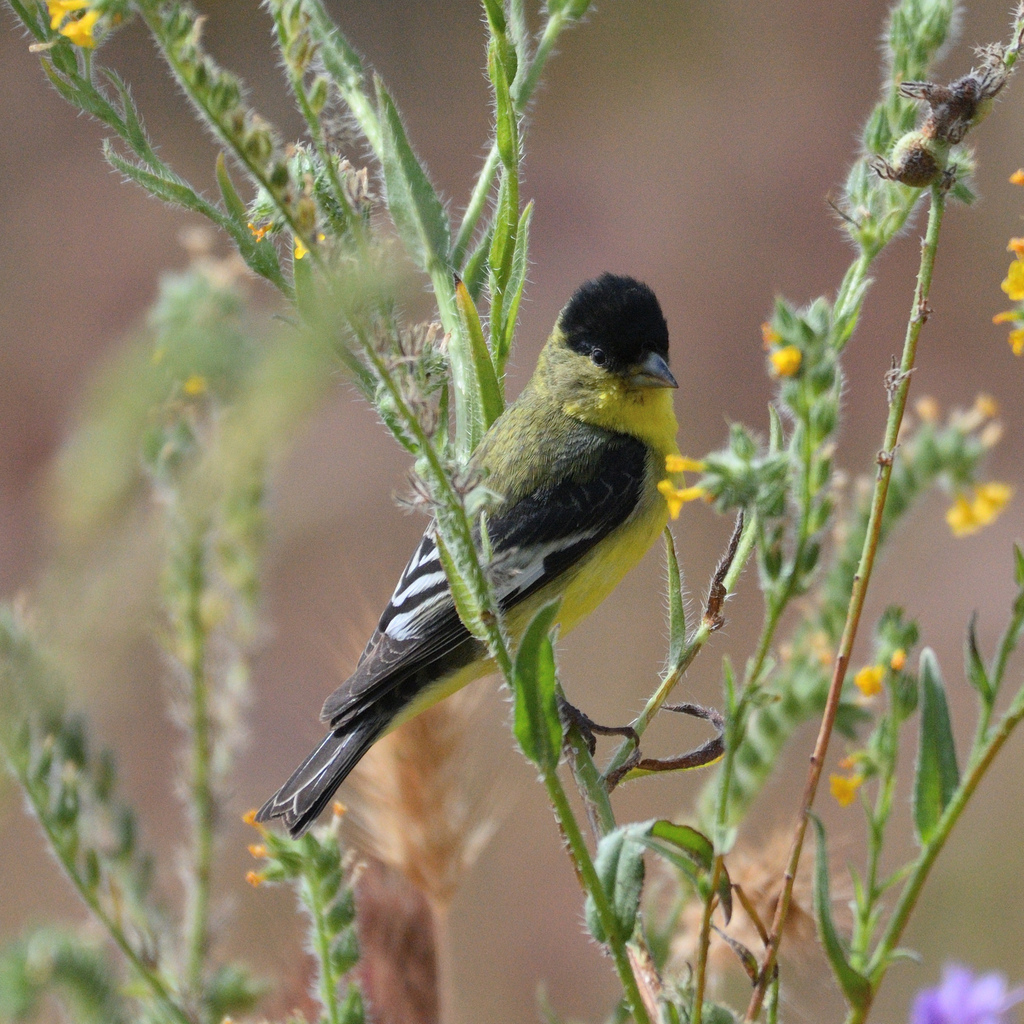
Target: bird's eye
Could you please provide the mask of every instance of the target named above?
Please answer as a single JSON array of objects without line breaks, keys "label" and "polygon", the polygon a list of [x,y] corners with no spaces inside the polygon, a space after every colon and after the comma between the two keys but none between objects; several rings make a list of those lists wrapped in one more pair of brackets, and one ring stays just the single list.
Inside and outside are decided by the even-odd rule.
[{"label": "bird's eye", "polygon": [[607,356],[604,350],[600,348],[594,348],[591,353],[591,358],[594,364],[598,366],[604,366],[607,361]]}]

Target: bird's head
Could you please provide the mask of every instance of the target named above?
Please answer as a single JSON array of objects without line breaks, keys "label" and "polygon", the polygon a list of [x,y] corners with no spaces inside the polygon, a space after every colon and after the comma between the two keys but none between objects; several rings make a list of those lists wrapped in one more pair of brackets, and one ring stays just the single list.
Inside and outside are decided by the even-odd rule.
[{"label": "bird's head", "polygon": [[678,387],[668,365],[668,329],[657,298],[648,286],[632,278],[606,273],[580,286],[561,312],[552,342],[561,351],[559,358],[581,382],[599,388],[613,381],[630,391]]}]

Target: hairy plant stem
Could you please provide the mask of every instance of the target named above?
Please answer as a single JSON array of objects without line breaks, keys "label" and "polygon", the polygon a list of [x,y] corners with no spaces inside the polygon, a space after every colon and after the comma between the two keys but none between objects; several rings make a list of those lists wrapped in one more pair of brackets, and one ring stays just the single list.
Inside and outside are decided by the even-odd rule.
[{"label": "hairy plant stem", "polygon": [[325,907],[318,891],[318,885],[304,877],[301,889],[302,898],[308,909],[313,922],[313,940],[316,957],[320,967],[318,982],[319,997],[329,1024],[338,1024],[340,1018],[337,991],[340,978],[336,977],[332,967],[331,942],[325,919]]},{"label": "hairy plant stem", "polygon": [[590,854],[556,770],[544,773],[544,781],[560,827],[567,843],[574,864],[584,887],[593,900],[627,1002],[636,1024],[652,1024],[631,966],[626,944],[628,937],[622,936]]},{"label": "hairy plant stem", "polygon": [[198,1005],[203,1005],[204,965],[208,949],[209,912],[216,809],[211,776],[211,726],[209,714],[209,691],[206,673],[206,630],[202,620],[201,602],[205,586],[205,554],[204,531],[197,527],[187,542],[187,603],[179,626],[181,651],[185,653],[185,665],[189,686],[191,749],[189,790],[192,831],[191,874],[186,915],[186,988]]},{"label": "hairy plant stem", "polygon": [[145,987],[152,993],[157,1002],[175,1024],[195,1024],[195,1020],[174,999],[166,983],[133,946],[121,926],[103,907],[94,888],[78,872],[72,851],[67,850],[46,820],[45,808],[38,800],[26,774],[16,769],[17,776],[26,795],[45,834],[50,847],[74,888],[94,916],[99,921]]},{"label": "hairy plant stem", "polygon": [[[705,617],[698,628],[692,633],[672,670],[665,675],[637,718],[630,724],[639,739],[670,695],[713,632],[720,626],[720,622],[711,621]],[[753,548],[757,532],[757,515],[751,512],[743,526],[732,562],[722,581],[727,595],[733,592],[739,577]],[[631,737],[620,745],[604,770],[603,776],[606,780],[625,763],[635,746]]]},{"label": "hairy plant stem", "polygon": [[901,938],[932,867],[960,816],[992,762],[1016,727],[1024,718],[1024,688],[1022,688],[998,725],[972,760],[970,768],[936,825],[934,833],[918,855],[866,972],[871,984],[870,996],[861,1007],[851,1008],[846,1024],[863,1024],[870,1011],[872,1001],[891,962],[891,956]]},{"label": "hairy plant stem", "polygon": [[711,919],[716,902],[717,889],[723,866],[722,856],[718,854],[715,858],[710,888],[704,904],[695,971],[694,994],[690,1020],[690,1024],[701,1024],[706,980],[707,963],[710,943]]},{"label": "hairy plant stem", "polygon": [[[461,270],[473,234],[486,208],[497,173],[501,164],[497,142],[494,140],[479,174],[452,247],[450,260],[453,270]],[[547,62],[562,31],[577,20],[560,12],[550,16],[543,29],[537,50],[524,74],[517,76],[511,91],[517,114],[524,114],[535,91]],[[520,53],[520,60],[526,55]]]},{"label": "hairy plant stem", "polygon": [[753,1022],[760,1012],[767,987],[775,968],[783,929],[789,910],[810,811],[816,794],[837,712],[842,688],[857,633],[878,546],[882,520],[898,435],[906,405],[919,335],[929,313],[927,305],[946,197],[942,184],[932,186],[927,230],[922,249],[912,309],[908,323],[899,371],[900,375],[892,394],[883,445],[878,457],[879,468],[872,497],[868,527],[863,546],[820,728],[815,744],[790,852],[782,894],[777,907],[759,977],[747,1009],[745,1020]]}]

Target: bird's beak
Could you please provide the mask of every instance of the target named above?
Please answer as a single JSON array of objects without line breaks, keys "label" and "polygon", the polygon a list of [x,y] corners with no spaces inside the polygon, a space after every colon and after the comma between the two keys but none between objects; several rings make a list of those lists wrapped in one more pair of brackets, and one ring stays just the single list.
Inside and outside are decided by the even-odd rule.
[{"label": "bird's beak", "polygon": [[678,384],[670,370],[666,360],[659,354],[651,352],[645,358],[635,369],[628,380],[633,387],[648,388],[678,388]]}]

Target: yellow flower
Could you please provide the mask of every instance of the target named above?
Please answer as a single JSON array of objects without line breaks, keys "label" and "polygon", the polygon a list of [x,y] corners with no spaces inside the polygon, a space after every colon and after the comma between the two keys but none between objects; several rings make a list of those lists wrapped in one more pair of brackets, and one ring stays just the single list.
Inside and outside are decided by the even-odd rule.
[{"label": "yellow flower", "polygon": [[254,238],[257,243],[261,241],[270,229],[271,225],[270,223],[258,227],[252,222],[248,222],[248,227]]},{"label": "yellow flower", "polygon": [[1008,485],[995,480],[977,487],[973,498],[969,501],[965,495],[959,495],[946,514],[946,520],[955,537],[970,536],[995,520],[1012,497],[1012,488]]},{"label": "yellow flower", "polygon": [[998,324],[1010,322],[1016,322],[1020,317],[1020,312],[1017,310],[1011,310],[998,313],[993,316],[992,321],[994,324]]},{"label": "yellow flower", "polygon": [[884,666],[876,664],[864,667],[857,672],[854,678],[854,683],[866,699],[874,697],[881,691],[885,670]]},{"label": "yellow flower", "polygon": [[347,807],[340,800],[334,800],[332,807],[332,812],[334,816],[339,818],[343,816],[347,813]]},{"label": "yellow flower", "polygon": [[906,663],[906,653],[904,649],[900,648],[893,652],[890,662],[890,667],[894,672],[898,672],[902,671]]},{"label": "yellow flower", "polygon": [[863,782],[863,776],[858,774],[848,777],[836,774],[830,774],[830,790],[832,795],[841,807],[848,807],[855,798],[857,791]]},{"label": "yellow flower", "polygon": [[682,507],[685,503],[705,497],[706,491],[701,487],[676,488],[672,481],[666,478],[657,483],[658,489],[667,502],[670,516],[674,520],[678,518]]},{"label": "yellow flower", "polygon": [[1019,256],[1024,256],[1024,238],[1016,237],[1012,237],[1009,241],[1007,248],[1007,251],[1013,252]]},{"label": "yellow flower", "polygon": [[245,880],[254,887],[259,887],[266,879],[266,875],[255,871],[251,870],[245,875]]},{"label": "yellow flower", "polygon": [[929,423],[933,423],[938,420],[940,413],[940,408],[938,403],[932,396],[923,396],[915,403],[915,410],[922,421]]},{"label": "yellow flower", "polygon": [[1017,259],[1008,268],[1007,276],[1001,284],[1002,289],[1012,301],[1019,301],[1024,300],[1024,260]]},{"label": "yellow flower", "polygon": [[705,466],[702,461],[690,458],[680,455],[667,455],[665,461],[665,465],[666,471],[671,473],[692,472],[704,472]]},{"label": "yellow flower", "polygon": [[1017,185],[1024,185],[1024,169],[1019,169],[1009,176],[1009,183]]},{"label": "yellow flower", "polygon": [[98,11],[89,10],[80,18],[68,22],[60,29],[60,33],[69,39],[74,45],[84,48],[92,48],[96,45],[93,36],[93,30],[100,16]]},{"label": "yellow flower", "polygon": [[1009,333],[1008,338],[1009,343],[1015,356],[1021,356],[1024,351],[1024,328],[1017,328]]},{"label": "yellow flower", "polygon": [[51,22],[50,26],[52,30],[56,30],[67,15],[75,11],[82,10],[87,7],[87,0],[47,0],[48,13],[50,14]]},{"label": "yellow flower", "polygon": [[198,374],[191,374],[183,383],[182,388],[185,394],[191,397],[198,397],[207,391],[207,382],[205,378]]},{"label": "yellow flower", "polygon": [[985,417],[990,418],[997,416],[999,412],[999,407],[997,402],[992,396],[985,393],[980,393],[976,396],[974,408]]},{"label": "yellow flower", "polygon": [[800,368],[802,360],[802,352],[795,346],[790,345],[779,349],[772,353],[769,357],[775,373],[780,376],[787,377],[794,376]]},{"label": "yellow flower", "polygon": [[995,480],[978,486],[972,507],[976,518],[981,526],[987,525],[995,520],[1009,501],[1013,493],[1011,486]]},{"label": "yellow flower", "polygon": [[265,858],[267,855],[266,847],[262,844],[250,844],[248,847],[248,852],[255,858]]},{"label": "yellow flower", "polygon": [[766,321],[761,324],[761,330],[763,342],[763,346],[766,351],[781,341],[781,335],[774,329],[770,323]]},{"label": "yellow flower", "polygon": [[294,240],[294,257],[296,260],[300,260],[306,256],[309,250],[300,238],[297,235]]}]

